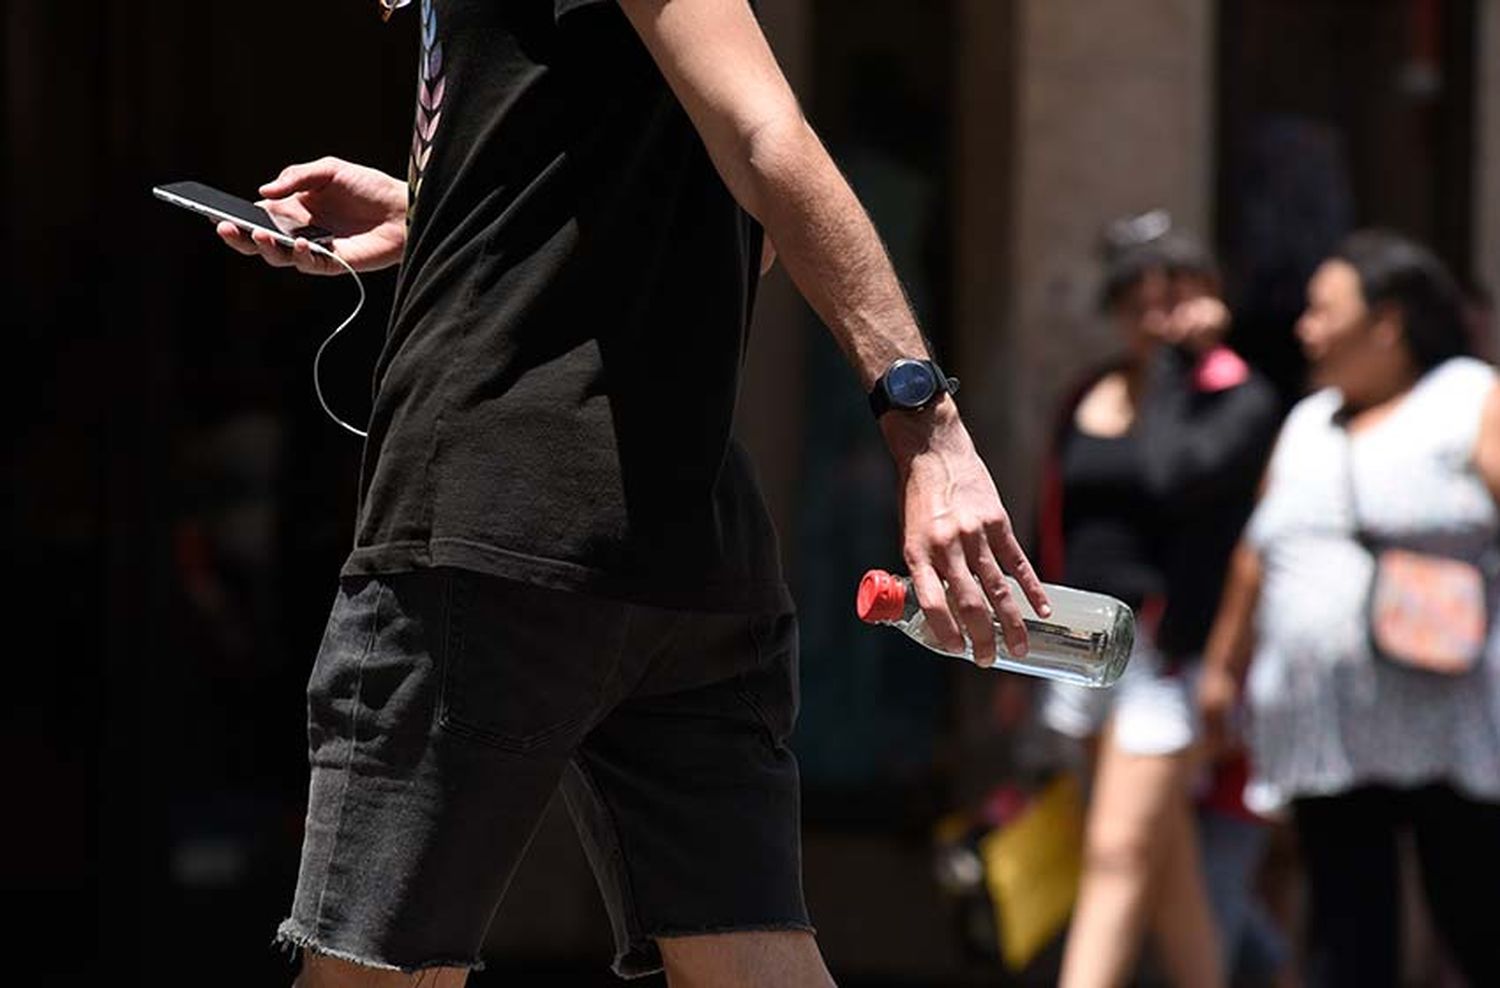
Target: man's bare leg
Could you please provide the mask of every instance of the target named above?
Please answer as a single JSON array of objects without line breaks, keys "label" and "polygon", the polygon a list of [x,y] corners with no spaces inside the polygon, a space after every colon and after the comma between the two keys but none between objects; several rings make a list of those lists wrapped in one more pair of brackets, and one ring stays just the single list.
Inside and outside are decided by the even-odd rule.
[{"label": "man's bare leg", "polygon": [[765,931],[658,938],[670,988],[829,988],[835,984],[825,965],[813,936],[801,931]]},{"label": "man's bare leg", "polygon": [[302,954],[302,969],[292,988],[463,988],[467,979],[468,970],[461,968],[434,968],[411,974],[374,968],[304,950]]}]

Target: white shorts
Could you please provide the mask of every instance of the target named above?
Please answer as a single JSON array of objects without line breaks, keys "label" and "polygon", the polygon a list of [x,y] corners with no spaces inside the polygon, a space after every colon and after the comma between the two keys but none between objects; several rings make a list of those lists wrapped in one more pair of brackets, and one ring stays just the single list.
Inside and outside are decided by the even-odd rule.
[{"label": "white shorts", "polygon": [[1138,636],[1130,661],[1120,680],[1112,688],[1096,689],[1055,682],[1049,683],[1041,711],[1042,722],[1051,729],[1078,740],[1098,735],[1112,715],[1114,722],[1114,743],[1121,750],[1134,755],[1155,756],[1179,753],[1192,745],[1199,731],[1193,693],[1193,677],[1187,672],[1167,673],[1164,661],[1152,642]]}]

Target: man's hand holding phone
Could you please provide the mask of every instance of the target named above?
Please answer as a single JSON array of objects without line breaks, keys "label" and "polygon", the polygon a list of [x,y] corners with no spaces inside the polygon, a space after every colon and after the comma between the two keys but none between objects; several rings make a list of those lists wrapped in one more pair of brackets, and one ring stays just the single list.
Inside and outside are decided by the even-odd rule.
[{"label": "man's hand holding phone", "polygon": [[[329,248],[358,272],[373,271],[399,264],[405,247],[408,198],[408,183],[375,169],[328,156],[313,162],[289,166],[274,180],[259,188],[264,200],[258,203],[284,230],[316,225],[336,234]],[[308,242],[300,238],[291,249],[264,232],[248,233],[228,221],[217,224],[219,238],[239,253],[259,256],[273,267],[293,267],[307,274],[334,275],[345,273],[336,262],[314,251]]]}]

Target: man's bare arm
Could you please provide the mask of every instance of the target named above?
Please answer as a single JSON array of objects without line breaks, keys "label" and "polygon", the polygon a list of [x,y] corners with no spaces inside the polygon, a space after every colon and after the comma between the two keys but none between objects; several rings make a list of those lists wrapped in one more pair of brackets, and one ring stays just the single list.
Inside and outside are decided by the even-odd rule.
[{"label": "man's bare arm", "polygon": [[[697,129],[715,165],[735,199],[764,226],[792,280],[838,340],[867,390],[896,358],[929,356],[923,337],[873,224],[802,114],[746,0],[618,0]],[[921,413],[887,413],[880,426],[895,459],[903,487],[904,553],[919,599],[935,632],[950,646],[959,644],[959,620],[974,644],[976,658],[987,665],[996,647],[989,612],[999,615],[1009,650],[1024,653],[1025,637],[1020,610],[1002,578],[1002,566],[1015,577],[1038,610],[1047,613],[1045,595],[1016,538],[988,471],[979,459],[950,397]]]},{"label": "man's bare arm", "polygon": [[926,355],[926,346],[884,248],[867,215],[805,118],[745,0],[621,0],[621,4],[696,126],[715,165],[736,200],[765,227],[790,277],[845,350],[867,390],[894,358]]}]

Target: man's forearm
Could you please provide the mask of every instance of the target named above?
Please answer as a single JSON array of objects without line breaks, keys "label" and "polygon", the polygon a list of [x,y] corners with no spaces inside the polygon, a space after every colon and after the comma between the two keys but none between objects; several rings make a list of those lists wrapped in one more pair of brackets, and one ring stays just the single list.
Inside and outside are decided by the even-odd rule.
[{"label": "man's forearm", "polygon": [[[804,119],[749,4],[741,0],[618,0],[622,8],[696,128],[713,163],[735,199],[764,225],[794,282],[839,341],[867,390],[897,357],[930,357],[916,322],[874,227]],[[989,471],[978,457],[950,399],[946,395],[922,413],[884,414],[880,426],[896,461],[902,485],[903,554],[928,623],[947,646],[960,647],[967,631],[980,665],[993,661],[997,616],[1012,654],[1023,654],[1027,637],[1021,609],[1003,577],[1007,571],[1016,577],[1032,606],[1047,614],[1046,595],[1020,548]]]},{"label": "man's forearm", "polygon": [[927,357],[927,347],[889,258],[872,222],[811,128],[799,117],[760,128],[751,140],[746,171],[737,184],[744,184],[742,200],[763,225],[792,281],[835,336],[868,390],[894,359],[901,357]]},{"label": "man's forearm", "polygon": [[929,357],[901,287],[872,223],[803,116],[750,7],[744,0],[620,0],[620,5],[695,126],[715,166],[737,201],[763,224],[792,279],[841,344],[867,388],[898,356]]}]

